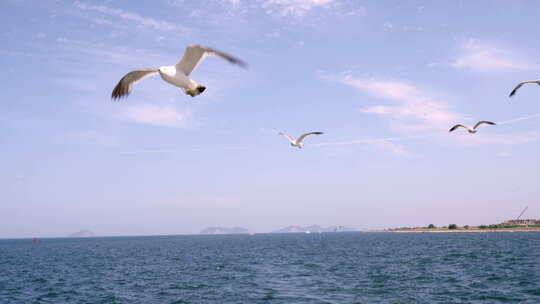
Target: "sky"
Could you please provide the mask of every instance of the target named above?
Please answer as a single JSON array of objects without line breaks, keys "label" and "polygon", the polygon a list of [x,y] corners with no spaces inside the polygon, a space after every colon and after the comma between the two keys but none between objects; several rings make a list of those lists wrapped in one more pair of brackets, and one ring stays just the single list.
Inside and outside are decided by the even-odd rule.
[{"label": "sky", "polygon": [[[519,81],[540,78],[539,2],[490,0],[470,1],[242,0],[70,1],[46,1],[5,0],[0,2],[0,63],[3,67],[0,122],[0,238],[61,237],[83,229],[104,236],[129,235],[193,234],[208,226],[242,226],[254,232],[269,232],[291,225],[343,225],[365,230],[405,226],[494,224],[516,217],[528,205],[524,218],[540,218],[540,88],[534,84],[522,87],[511,100],[507,95]],[[115,103],[109,95],[120,78],[133,69],[173,65],[180,59],[187,45],[205,44],[245,60],[249,69],[242,69],[216,57],[208,57],[190,76],[208,89],[194,99],[155,76],[138,83],[129,97]],[[324,135],[308,137],[302,150],[291,147],[279,131],[295,136],[310,131],[323,131]],[[481,127],[476,135],[461,129],[449,134],[448,129],[456,123],[473,124],[479,120],[490,120],[500,124]]]}]

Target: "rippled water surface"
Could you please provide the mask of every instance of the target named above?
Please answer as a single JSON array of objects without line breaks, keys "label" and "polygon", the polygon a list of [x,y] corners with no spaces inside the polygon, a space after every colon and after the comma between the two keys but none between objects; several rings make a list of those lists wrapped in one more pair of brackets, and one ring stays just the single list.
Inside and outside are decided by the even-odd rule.
[{"label": "rippled water surface", "polygon": [[0,240],[0,303],[540,303],[540,233],[451,233],[429,234],[355,233],[327,233],[323,234],[266,234],[252,235],[133,237],[74,239],[43,239],[37,243],[26,240]]}]

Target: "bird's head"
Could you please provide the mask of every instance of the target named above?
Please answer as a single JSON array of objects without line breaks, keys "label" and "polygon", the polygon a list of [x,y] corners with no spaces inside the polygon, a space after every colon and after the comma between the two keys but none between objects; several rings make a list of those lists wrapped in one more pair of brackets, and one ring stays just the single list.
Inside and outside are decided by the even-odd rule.
[{"label": "bird's head", "polygon": [[468,130],[469,133],[473,134],[477,132],[477,130],[471,129],[473,130]]}]

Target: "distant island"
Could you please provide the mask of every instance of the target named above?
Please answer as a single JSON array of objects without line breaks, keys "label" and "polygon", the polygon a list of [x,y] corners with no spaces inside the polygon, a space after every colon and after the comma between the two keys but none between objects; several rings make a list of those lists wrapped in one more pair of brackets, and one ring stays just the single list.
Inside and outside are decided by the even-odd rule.
[{"label": "distant island", "polygon": [[93,237],[97,236],[91,231],[87,230],[83,230],[76,232],[68,236],[69,237],[75,238],[84,237]]},{"label": "distant island", "polygon": [[463,226],[459,226],[455,224],[450,224],[446,226],[438,227],[433,224],[430,224],[424,227],[404,227],[388,229],[378,231],[399,232],[435,232],[433,233],[442,232],[513,232],[517,232],[540,231],[540,219],[518,219],[514,220],[509,220],[499,224],[495,224],[474,226],[465,225]]},{"label": "distant island", "polygon": [[334,226],[324,227],[317,225],[313,225],[309,226],[289,226],[279,230],[273,232],[276,233],[312,233],[333,232],[345,232],[358,231],[357,229],[349,227],[343,226]]},{"label": "distant island", "polygon": [[213,235],[220,234],[249,234],[249,230],[245,228],[241,227],[231,227],[233,228],[225,227],[221,227],[215,226],[217,227],[208,227],[204,229],[200,232],[200,234],[204,234],[209,235],[207,234]]}]

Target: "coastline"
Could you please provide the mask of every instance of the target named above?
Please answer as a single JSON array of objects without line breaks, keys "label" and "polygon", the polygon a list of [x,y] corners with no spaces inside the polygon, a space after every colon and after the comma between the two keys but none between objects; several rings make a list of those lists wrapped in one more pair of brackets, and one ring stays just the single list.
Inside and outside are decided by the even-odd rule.
[{"label": "coastline", "polygon": [[383,232],[406,233],[471,233],[494,232],[540,232],[540,228],[536,227],[532,227],[530,228],[509,228],[487,229],[405,229],[399,230],[401,229],[391,230],[376,230],[364,231],[367,232]]}]

